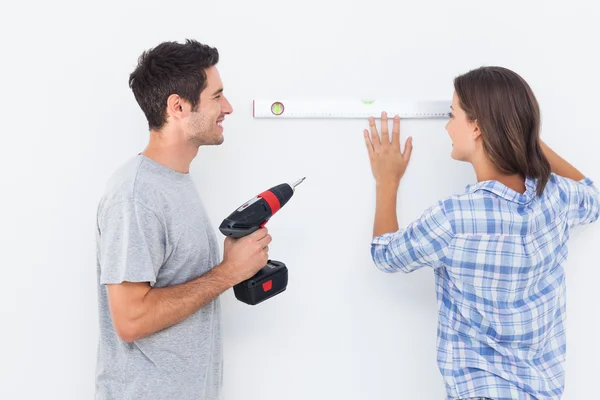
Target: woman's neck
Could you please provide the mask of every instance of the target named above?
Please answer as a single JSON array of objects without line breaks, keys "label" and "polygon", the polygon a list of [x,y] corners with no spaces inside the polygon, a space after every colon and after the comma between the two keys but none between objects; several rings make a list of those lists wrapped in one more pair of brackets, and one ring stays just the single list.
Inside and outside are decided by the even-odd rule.
[{"label": "woman's neck", "polygon": [[514,191],[522,194],[526,192],[525,178],[519,174],[507,174],[500,172],[488,159],[482,159],[475,162],[472,162],[478,182],[492,180],[498,181]]}]

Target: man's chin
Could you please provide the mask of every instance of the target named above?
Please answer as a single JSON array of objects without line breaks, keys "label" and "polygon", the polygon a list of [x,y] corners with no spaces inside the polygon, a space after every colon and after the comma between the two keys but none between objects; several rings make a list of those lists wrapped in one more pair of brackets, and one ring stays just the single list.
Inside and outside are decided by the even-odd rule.
[{"label": "man's chin", "polygon": [[207,145],[216,146],[221,145],[224,141],[224,136],[220,135],[222,136],[216,138],[207,144]]},{"label": "man's chin", "polygon": [[220,131],[219,133],[213,136],[209,137],[203,136],[205,137],[198,136],[190,138],[190,141],[198,146],[210,146],[219,145],[223,143],[224,141],[224,136]]}]

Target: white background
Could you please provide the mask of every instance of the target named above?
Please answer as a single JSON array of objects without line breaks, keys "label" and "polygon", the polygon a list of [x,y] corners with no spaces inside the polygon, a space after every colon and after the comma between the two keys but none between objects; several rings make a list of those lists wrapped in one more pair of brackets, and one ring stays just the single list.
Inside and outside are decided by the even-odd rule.
[{"label": "white background", "polygon": [[[237,301],[230,290],[223,295],[226,399],[442,399],[445,391],[435,362],[436,310],[432,271],[422,270],[410,275],[385,275],[374,268],[369,253],[374,207],[374,185],[362,136],[365,120],[253,120],[252,99],[267,97],[451,99],[453,77],[482,65],[501,65],[519,72],[531,85],[541,103],[544,140],[591,178],[600,179],[598,112],[600,88],[598,48],[600,8],[599,2],[363,1],[148,1],[59,1],[3,4],[0,14],[1,64],[0,224],[2,279],[0,294],[0,399],[88,399],[93,397],[97,332],[97,316],[94,235],[96,206],[109,175],[147,143],[146,122],[126,83],[141,51],[166,40],[193,38],[217,47],[222,55],[219,67],[234,113],[224,122],[226,141],[222,146],[202,149],[191,169],[215,227],[237,206],[268,187],[307,176],[294,197],[268,224],[274,239],[269,256],[287,263],[290,275],[288,291],[254,308]],[[573,234],[568,263],[568,351],[566,399],[581,399],[597,392],[598,328],[598,252],[600,225],[582,228]],[[443,119],[402,121],[402,137],[414,136],[413,159],[400,188],[398,215],[403,226],[440,198],[460,191],[475,178],[470,166],[452,161]]]}]

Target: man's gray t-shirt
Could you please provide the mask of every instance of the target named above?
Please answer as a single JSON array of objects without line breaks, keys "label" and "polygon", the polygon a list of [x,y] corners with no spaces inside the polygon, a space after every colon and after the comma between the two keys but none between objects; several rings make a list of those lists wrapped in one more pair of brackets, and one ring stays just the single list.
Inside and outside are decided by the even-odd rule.
[{"label": "man's gray t-shirt", "polygon": [[221,261],[215,234],[190,175],[174,171],[142,155],[137,155],[113,175],[99,204],[97,218],[97,263],[100,330],[96,377],[96,399],[193,400],[218,400],[222,377],[222,351],[220,325],[220,304],[217,298],[180,323],[130,343],[122,341],[117,335],[113,326],[107,296],[107,284],[117,284],[123,282],[149,282],[153,287],[158,288],[184,283],[206,273]]}]

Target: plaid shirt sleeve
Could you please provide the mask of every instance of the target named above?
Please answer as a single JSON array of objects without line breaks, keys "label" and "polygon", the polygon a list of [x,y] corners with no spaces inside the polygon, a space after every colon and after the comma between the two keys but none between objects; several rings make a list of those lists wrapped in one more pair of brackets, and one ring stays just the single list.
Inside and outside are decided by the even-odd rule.
[{"label": "plaid shirt sleeve", "polygon": [[409,273],[426,266],[434,268],[442,266],[449,245],[453,236],[453,230],[444,211],[443,202],[439,203],[425,211],[420,217],[411,223],[407,227],[396,232],[388,233],[374,238],[371,244],[371,255],[376,267],[385,272],[392,273],[400,271]]},{"label": "plaid shirt sleeve", "polygon": [[580,181],[575,181],[564,179],[568,185],[568,203],[567,218],[571,227],[579,225],[589,224],[597,220],[600,214],[600,194],[592,182],[588,177]]}]

